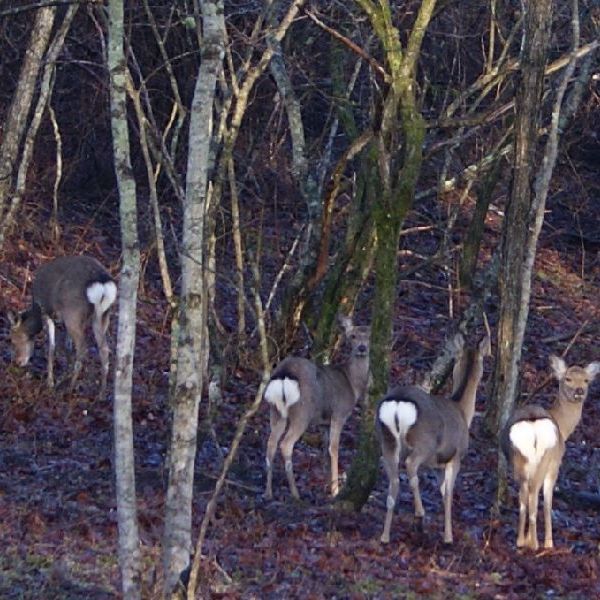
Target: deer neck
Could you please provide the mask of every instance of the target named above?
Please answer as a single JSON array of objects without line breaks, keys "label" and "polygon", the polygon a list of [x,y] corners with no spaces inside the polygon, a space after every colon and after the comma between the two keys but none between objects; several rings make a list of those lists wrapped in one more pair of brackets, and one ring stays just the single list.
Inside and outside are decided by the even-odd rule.
[{"label": "deer neck", "polygon": [[368,354],[364,356],[354,356],[346,363],[342,369],[352,388],[355,400],[360,399],[365,393],[368,380],[369,368],[369,358]]},{"label": "deer neck", "polygon": [[549,410],[549,412],[557,423],[559,430],[564,441],[568,439],[580,421],[582,414],[583,402],[575,402],[567,400],[559,394],[558,398],[554,405]]},{"label": "deer neck", "polygon": [[23,314],[23,326],[29,337],[33,337],[41,331],[43,327],[42,310],[40,304],[36,302],[33,302],[31,308]]},{"label": "deer neck", "polygon": [[456,401],[468,427],[470,427],[475,411],[476,396],[478,387],[483,373],[483,367],[481,358],[474,351],[469,352],[464,365],[461,369],[462,374],[459,379],[460,383],[455,391],[453,395],[453,400]]}]

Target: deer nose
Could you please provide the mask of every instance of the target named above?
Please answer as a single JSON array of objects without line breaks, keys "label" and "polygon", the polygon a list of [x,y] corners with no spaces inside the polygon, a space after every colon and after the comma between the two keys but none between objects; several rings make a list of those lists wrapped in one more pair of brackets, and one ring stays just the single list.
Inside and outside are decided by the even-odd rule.
[{"label": "deer nose", "polygon": [[15,361],[19,367],[25,367],[28,363],[29,357],[25,356],[19,356],[15,358]]},{"label": "deer nose", "polygon": [[576,387],[575,394],[578,396],[582,396],[584,393],[584,389],[582,387],[578,387],[577,389]]},{"label": "deer nose", "polygon": [[366,354],[367,350],[367,348],[365,344],[360,344],[357,349],[359,353],[364,354]]}]

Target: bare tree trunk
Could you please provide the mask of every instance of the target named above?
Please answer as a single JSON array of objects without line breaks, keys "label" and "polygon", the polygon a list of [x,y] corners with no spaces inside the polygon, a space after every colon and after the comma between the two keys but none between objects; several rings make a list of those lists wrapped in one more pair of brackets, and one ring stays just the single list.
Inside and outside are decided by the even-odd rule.
[{"label": "bare tree trunk", "polygon": [[123,0],[113,0],[109,5],[108,66],[110,74],[111,118],[115,172],[119,191],[122,250],[122,267],[120,275],[119,310],[115,375],[114,402],[114,429],[117,513],[119,536],[119,561],[121,572],[123,597],[127,599],[137,599],[141,597],[141,567],[140,544],[137,519],[132,419],[131,408],[133,363],[135,342],[136,307],[140,268],[140,261],[137,228],[136,190],[131,166],[127,120],[126,93],[127,67],[123,49],[124,39]]},{"label": "bare tree trunk", "polygon": [[311,169],[306,154],[306,141],[300,103],[296,96],[284,62],[280,41],[271,37],[267,39],[274,52],[270,65],[270,70],[282,98],[287,116],[292,144],[292,174],[296,182],[302,199],[307,208],[307,220],[302,249],[299,256],[299,263],[294,275],[287,284],[282,305],[282,312],[279,325],[285,324],[286,343],[298,326],[303,309],[307,300],[316,265],[321,233],[320,218],[322,214],[322,205],[319,186],[314,174],[315,169]]},{"label": "bare tree trunk", "polygon": [[524,33],[521,80],[518,89],[516,104],[515,147],[512,190],[508,201],[503,227],[499,283],[500,291],[500,311],[493,394],[489,412],[486,418],[490,431],[499,431],[508,418],[513,408],[519,380],[519,369],[525,324],[528,313],[528,306],[523,304],[525,288],[530,282],[530,274],[525,271],[525,250],[530,236],[533,174],[537,168],[539,162],[536,156],[541,98],[547,49],[552,19],[552,0],[541,0],[528,3]]},{"label": "bare tree trunk", "polygon": [[232,234],[234,245],[236,271],[237,293],[237,310],[238,320],[237,327],[239,342],[240,345],[244,345],[246,336],[245,303],[244,262],[244,257],[242,237],[240,225],[240,218],[239,197],[235,174],[235,166],[232,158],[228,165],[229,184],[231,199],[232,227]]},{"label": "bare tree trunk", "polygon": [[[78,9],[78,5],[72,5],[68,9],[60,26],[46,54],[42,78],[39,86],[40,90],[23,145],[21,156],[18,167],[15,189],[13,191],[10,203],[6,208],[5,214],[0,226],[0,249],[3,245],[7,234],[10,229],[21,204],[21,199],[25,193],[27,178],[38,130],[50,98],[52,90],[57,59],[63,47],[65,38],[70,28],[71,23]],[[60,163],[57,159],[57,172],[60,168]]]},{"label": "bare tree trunk", "polygon": [[[491,432],[498,432],[504,426],[513,410],[519,382],[521,353],[529,309],[529,301],[533,260],[527,260],[527,248],[533,242],[533,257],[538,235],[531,232],[534,225],[532,186],[533,176],[540,163],[536,155],[544,72],[552,21],[552,0],[540,0],[528,3],[525,17],[521,79],[516,99],[515,156],[513,183],[503,226],[499,283],[500,293],[500,310],[492,400],[486,422]],[[506,463],[503,454],[499,451],[497,500],[502,499],[506,493]]]},{"label": "bare tree trunk", "polygon": [[247,427],[249,419],[256,413],[260,406],[265,388],[269,380],[270,372],[270,364],[268,350],[268,343],[265,324],[265,313],[259,293],[260,279],[257,263],[253,263],[252,268],[254,279],[254,299],[259,337],[259,344],[263,375],[261,382],[256,392],[254,401],[247,409],[239,421],[227,456],[223,464],[221,472],[212,495],[206,507],[195,549],[194,559],[192,563],[187,593],[187,600],[195,600],[203,547],[209,525],[213,518],[220,494],[225,484],[227,474],[237,455],[242,437]]},{"label": "bare tree trunk", "polygon": [[[213,192],[213,206],[217,206],[221,199],[222,191],[226,178],[229,163],[233,158],[233,152],[240,128],[250,100],[250,95],[258,79],[268,67],[275,53],[276,46],[284,37],[306,0],[292,0],[278,24],[273,23],[273,27],[267,31],[269,38],[269,43],[261,55],[256,64],[251,67],[246,66],[240,74],[232,74],[235,101],[232,105],[231,116],[227,128],[225,121],[221,122],[224,130],[218,133],[223,136],[223,146],[216,169]],[[214,228],[214,219],[211,215],[207,223],[208,236],[212,235]],[[282,2],[272,5],[271,10],[275,11]],[[251,63],[249,56],[247,64]],[[258,27],[257,34],[261,31]],[[297,153],[293,157],[297,159]]]},{"label": "bare tree trunk", "polygon": [[177,593],[180,576],[189,565],[192,548],[192,507],[194,464],[196,447],[199,406],[202,390],[208,344],[205,339],[207,312],[206,296],[203,289],[204,275],[204,232],[208,193],[208,172],[210,143],[212,132],[215,89],[224,54],[225,27],[222,0],[202,0],[203,34],[200,67],[192,104],[189,136],[186,193],[184,209],[184,225],[182,249],[182,286],[179,325],[179,336],[176,385],[173,400],[173,418],[169,460],[169,482],[167,494],[163,554],[165,577],[165,594]]},{"label": "bare tree trunk", "polygon": [[36,10],[31,36],[27,50],[21,69],[19,79],[6,121],[3,128],[2,142],[0,146],[0,222],[5,230],[5,207],[6,199],[12,187],[12,180],[18,157],[20,145],[27,126],[27,122],[35,92],[38,75],[51,34],[57,7],[44,7]]}]

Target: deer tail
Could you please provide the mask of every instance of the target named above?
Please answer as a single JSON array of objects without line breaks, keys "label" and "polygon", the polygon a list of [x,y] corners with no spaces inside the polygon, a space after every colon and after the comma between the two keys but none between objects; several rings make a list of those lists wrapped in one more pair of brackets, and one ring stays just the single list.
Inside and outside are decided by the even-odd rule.
[{"label": "deer tail", "polygon": [[112,305],[115,301],[117,293],[117,287],[115,283],[112,279],[104,281],[95,281],[89,284],[86,289],[86,295],[89,302],[94,305],[94,309],[97,316],[101,317]]},{"label": "deer tail", "polygon": [[298,381],[287,377],[271,379],[264,392],[264,399],[270,404],[276,408],[279,413],[283,418],[287,419],[289,408],[300,400],[300,389]]}]

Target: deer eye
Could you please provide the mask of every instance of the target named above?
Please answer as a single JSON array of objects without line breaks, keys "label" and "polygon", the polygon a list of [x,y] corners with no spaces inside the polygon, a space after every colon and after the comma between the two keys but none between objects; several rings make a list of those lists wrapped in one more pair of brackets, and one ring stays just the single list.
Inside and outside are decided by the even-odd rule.
[{"label": "deer eye", "polygon": [[572,384],[572,378],[570,377],[566,377],[565,379],[566,383],[570,384],[571,382]]},{"label": "deer eye", "polygon": [[350,339],[355,340],[357,336],[355,336],[357,335],[353,333],[350,335]]}]

